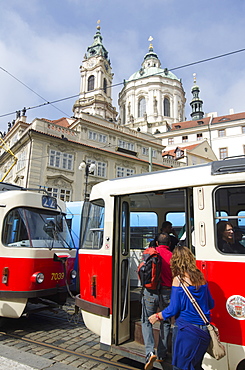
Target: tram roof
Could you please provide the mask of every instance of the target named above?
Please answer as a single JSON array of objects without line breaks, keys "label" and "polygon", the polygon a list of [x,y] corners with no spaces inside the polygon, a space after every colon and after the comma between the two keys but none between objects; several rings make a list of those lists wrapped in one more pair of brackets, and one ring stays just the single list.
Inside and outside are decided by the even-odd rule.
[{"label": "tram roof", "polygon": [[3,182],[0,182],[0,191],[16,190],[20,190],[23,188],[17,185]]},{"label": "tram roof", "polygon": [[237,157],[208,163],[199,165],[183,167],[179,168],[152,172],[135,175],[123,178],[117,178],[108,180],[95,185],[92,189],[90,197],[91,200],[100,198],[104,198],[105,193],[111,196],[120,195],[124,195],[137,192],[138,193],[168,189],[174,189],[192,186],[198,186],[225,183],[233,183],[245,181],[245,157]]}]

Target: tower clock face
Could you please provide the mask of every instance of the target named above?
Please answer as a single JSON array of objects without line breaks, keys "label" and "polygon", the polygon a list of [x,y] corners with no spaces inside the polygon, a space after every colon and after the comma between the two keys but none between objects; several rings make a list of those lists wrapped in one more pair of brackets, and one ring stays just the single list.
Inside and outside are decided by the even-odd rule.
[{"label": "tower clock face", "polygon": [[93,61],[91,61],[88,63],[89,67],[93,67],[95,64],[95,62]]}]

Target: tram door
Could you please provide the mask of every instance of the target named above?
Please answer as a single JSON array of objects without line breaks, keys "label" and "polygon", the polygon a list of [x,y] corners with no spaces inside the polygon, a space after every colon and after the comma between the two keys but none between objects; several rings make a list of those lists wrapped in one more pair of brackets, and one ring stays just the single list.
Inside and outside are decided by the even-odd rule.
[{"label": "tram door", "polygon": [[130,338],[130,247],[129,243],[130,239],[130,222],[129,201],[129,197],[119,197],[115,199],[114,228],[114,266],[113,309],[113,331],[114,341],[116,345],[123,343]]}]

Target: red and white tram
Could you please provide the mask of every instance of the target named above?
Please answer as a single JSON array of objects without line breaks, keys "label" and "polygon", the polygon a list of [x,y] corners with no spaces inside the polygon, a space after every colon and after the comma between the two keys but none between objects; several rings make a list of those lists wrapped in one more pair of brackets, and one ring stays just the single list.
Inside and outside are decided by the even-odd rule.
[{"label": "red and white tram", "polygon": [[[147,228],[147,222],[141,222],[148,218],[150,226],[153,214],[156,220],[156,228],[158,232],[164,219],[171,221],[178,231],[180,237],[195,253],[198,267],[202,270],[208,282],[215,301],[215,307],[212,311],[212,320],[219,328],[221,339],[226,346],[227,356],[219,361],[205,355],[204,369],[237,370],[245,369],[245,286],[244,282],[245,260],[245,253],[224,253],[219,248],[217,240],[217,223],[221,220],[229,220],[233,226],[245,230],[245,158],[234,158],[203,165],[155,172],[124,178],[111,180],[95,185],[92,190],[89,203],[85,212],[83,241],[79,252],[80,278],[80,294],[76,300],[76,305],[80,307],[86,326],[100,336],[101,345],[107,349],[127,351],[127,357],[144,359],[143,347],[135,349],[135,339],[133,327],[137,327],[141,312],[140,305],[139,283],[137,277],[137,268],[142,250],[153,237],[154,226]],[[131,223],[135,216],[139,221],[138,225]],[[244,246],[245,251],[245,240],[240,241]]]},{"label": "red and white tram", "polygon": [[52,302],[64,304],[66,300],[68,290],[71,286],[76,273],[73,269],[76,251],[73,245],[65,217],[65,203],[49,196],[41,190],[33,191],[21,188],[13,185],[0,182],[0,228],[1,232],[0,249],[0,317],[17,318],[28,311],[27,303],[41,303],[45,306]]}]

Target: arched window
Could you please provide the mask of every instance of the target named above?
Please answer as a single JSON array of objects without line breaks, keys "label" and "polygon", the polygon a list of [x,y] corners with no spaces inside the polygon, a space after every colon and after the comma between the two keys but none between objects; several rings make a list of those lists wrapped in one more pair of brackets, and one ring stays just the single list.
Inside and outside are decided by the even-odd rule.
[{"label": "arched window", "polygon": [[126,124],[126,110],[125,103],[122,108],[122,124]]},{"label": "arched window", "polygon": [[94,90],[94,86],[95,78],[92,74],[88,79],[88,91]]},{"label": "arched window", "polygon": [[164,100],[163,104],[164,106],[164,116],[170,117],[170,103],[169,99],[165,97]]},{"label": "arched window", "polygon": [[144,97],[143,97],[139,99],[138,104],[138,117],[143,117],[144,115],[145,112],[146,114],[146,101]]},{"label": "arched window", "polygon": [[106,95],[107,91],[107,81],[104,77],[103,86],[103,90],[105,93]]}]

